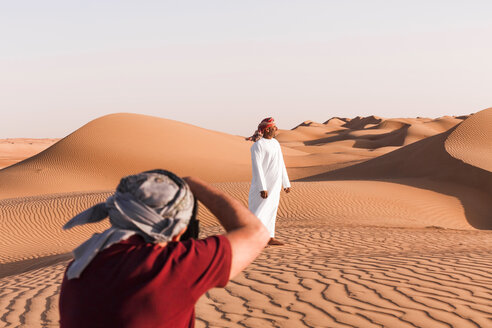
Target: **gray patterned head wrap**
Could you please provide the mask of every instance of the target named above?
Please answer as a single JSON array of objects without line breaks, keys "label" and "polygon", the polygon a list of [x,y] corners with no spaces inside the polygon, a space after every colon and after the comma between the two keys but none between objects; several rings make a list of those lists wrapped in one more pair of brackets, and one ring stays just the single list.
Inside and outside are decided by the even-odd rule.
[{"label": "gray patterned head wrap", "polygon": [[74,217],[64,225],[63,229],[69,229],[75,226],[91,223],[98,222],[109,216],[111,227],[102,233],[97,233],[73,251],[75,259],[67,271],[67,279],[78,278],[97,253],[114,244],[135,234],[142,236],[148,242],[168,242],[186,227],[192,215],[195,201],[193,195],[185,181],[168,171],[162,170],[154,170],[124,177],[120,182],[114,195],[110,196],[105,203],[99,203]]}]

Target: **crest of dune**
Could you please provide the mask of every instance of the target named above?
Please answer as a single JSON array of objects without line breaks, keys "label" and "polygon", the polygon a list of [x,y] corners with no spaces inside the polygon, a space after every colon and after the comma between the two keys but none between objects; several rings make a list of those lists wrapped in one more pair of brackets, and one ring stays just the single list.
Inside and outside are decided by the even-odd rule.
[{"label": "crest of dune", "polygon": [[377,124],[381,122],[382,118],[371,115],[373,116],[363,117],[358,116],[352,119],[343,125],[345,127],[354,130],[362,129],[366,127],[368,125]]}]

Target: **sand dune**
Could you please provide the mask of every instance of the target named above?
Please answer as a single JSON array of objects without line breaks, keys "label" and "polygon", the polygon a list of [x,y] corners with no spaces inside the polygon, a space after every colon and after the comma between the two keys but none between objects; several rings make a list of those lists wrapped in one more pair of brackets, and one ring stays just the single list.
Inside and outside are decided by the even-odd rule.
[{"label": "sand dune", "polygon": [[179,122],[141,115],[131,114],[113,114],[92,121],[37,155],[17,164],[0,171],[0,183],[3,187],[0,191],[0,198],[22,197],[43,194],[114,189],[121,177],[129,174],[162,167],[168,168],[181,175],[198,175],[209,181],[246,181],[250,175],[249,150],[251,144],[242,138],[200,128]]},{"label": "sand dune", "polygon": [[[278,216],[277,236],[288,243],[285,247],[268,247],[258,259],[224,289],[212,290],[201,299],[197,307],[197,327],[488,327],[492,316],[492,233],[481,229],[492,229],[491,213],[492,173],[489,159],[492,121],[492,109],[487,109],[469,117],[415,118],[383,118],[379,117],[333,118],[321,123],[307,121],[291,130],[281,130],[277,138],[282,146],[291,179],[295,179],[291,193],[282,195]],[[107,198],[123,175],[162,166],[182,175],[198,175],[246,204],[250,177],[249,148],[252,144],[242,138],[160,118],[130,114],[114,114],[94,120],[36,155],[0,171],[0,308],[0,326],[56,327],[58,318],[57,303],[61,278],[71,250],[93,233],[105,229],[107,222],[62,231],[61,226],[75,214]],[[221,232],[217,219],[201,205],[199,212],[203,235]],[[8,156],[29,156],[17,142],[18,152],[12,147]]]},{"label": "sand dune", "polygon": [[492,171],[492,142],[492,108],[489,108],[473,115],[455,129],[447,138],[445,144],[446,151],[453,157],[473,166],[489,171]]},{"label": "sand dune", "polygon": [[[474,190],[478,193],[485,193],[489,195],[492,191],[492,172],[484,169],[488,151],[470,151],[464,145],[467,136],[471,148],[481,144],[479,139],[470,138],[477,130],[477,120],[486,125],[478,133],[484,135],[486,139],[492,139],[492,134],[486,135],[490,130],[489,126],[492,122],[491,110],[487,109],[468,118],[462,123],[440,134],[432,136],[371,160],[348,167],[320,174],[304,179],[307,181],[356,179],[361,180],[380,180],[391,181],[427,189],[454,196],[463,201],[465,209],[468,213],[469,222],[475,227],[483,229],[492,229],[492,221],[487,211],[476,213],[476,207],[468,205],[468,198],[470,190]],[[477,166],[469,164],[477,162]],[[448,150],[452,151],[453,157]]]},{"label": "sand dune", "polygon": [[[149,116],[132,114],[113,114],[92,121],[38,154],[0,171],[0,199],[58,193],[106,190],[114,188],[122,176],[163,166],[182,175],[197,175],[210,182],[249,181],[250,169],[249,148],[252,144],[240,137],[204,129],[183,123]],[[402,119],[405,123],[370,116],[366,118],[344,119],[342,126],[333,129],[333,124],[305,123],[290,131],[281,130],[277,138],[283,147],[286,163],[290,169],[291,179],[298,179],[333,170],[379,156],[415,140],[424,138],[461,121],[455,118],[433,120],[425,119],[414,120]],[[423,133],[420,126],[431,126]],[[409,135],[410,127],[417,132]]]},{"label": "sand dune", "polygon": [[[435,180],[453,181],[474,187],[481,185],[479,181],[492,177],[488,172],[477,173],[477,177],[470,177],[471,172],[478,172],[470,165],[463,165],[462,161],[472,161],[467,158],[477,157],[477,152],[470,151],[466,153],[463,149],[469,149],[465,145],[467,140],[471,146],[481,144],[480,139],[474,139],[470,136],[471,141],[465,139],[468,134],[476,129],[474,122],[479,121],[485,125],[492,123],[491,110],[487,109],[474,115],[457,125],[457,118],[448,118],[425,122],[420,125],[405,123],[401,120],[387,120],[379,125],[388,123],[395,129],[392,133],[396,132],[404,128],[408,131],[422,131],[424,128],[422,124],[427,124],[427,133],[420,133],[422,139],[383,155],[377,157],[363,163],[346,168],[311,177],[305,180],[348,179],[372,179],[376,178],[385,179],[430,177]],[[487,135],[490,130],[487,125],[487,129],[481,129],[478,133],[486,135],[482,138],[492,137],[492,132]],[[455,157],[462,157],[460,161],[449,154],[448,149],[454,150]],[[386,140],[386,136],[382,138],[378,136],[377,141]],[[417,138],[417,133],[413,133],[412,139]],[[394,125],[398,121],[403,125]],[[485,188],[486,192],[490,190]]]},{"label": "sand dune", "polygon": [[281,130],[277,138],[284,148],[289,148],[304,152],[308,156],[286,156],[286,164],[299,180],[363,162],[383,155],[410,144],[444,132],[463,121],[467,117],[443,117],[435,119],[423,118],[412,119],[408,118],[394,119],[386,119],[373,116],[367,117],[357,117],[353,119],[343,118],[333,118],[322,124],[310,121],[303,122],[292,130]]},{"label": "sand dune", "polygon": [[[467,117],[450,117],[448,116],[435,119],[423,118],[414,119],[410,118],[392,119],[386,119],[373,116],[367,117],[357,117],[353,119],[341,118],[333,118],[322,124],[309,121],[304,122],[290,131],[282,130],[277,139],[285,145],[298,146],[302,151],[302,146],[332,147],[337,142],[342,141],[353,140],[352,147],[370,150],[387,147],[397,147],[407,145],[416,141],[424,139],[430,136],[444,132],[463,121]],[[395,150],[389,148],[386,150]]]}]

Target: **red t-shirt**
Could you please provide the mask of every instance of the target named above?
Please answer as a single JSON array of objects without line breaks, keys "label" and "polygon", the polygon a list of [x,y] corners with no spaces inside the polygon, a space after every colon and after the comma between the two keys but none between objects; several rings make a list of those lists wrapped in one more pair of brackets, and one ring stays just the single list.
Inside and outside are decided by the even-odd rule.
[{"label": "red t-shirt", "polygon": [[224,287],[229,280],[232,253],[230,243],[225,236],[214,236],[201,240],[189,240],[182,242],[171,242],[164,246],[145,242],[140,236],[134,235],[128,239],[113,245],[99,253],[84,270],[79,278],[68,280],[65,275],[62,284],[60,296],[60,326],[72,328],[83,327],[153,328],[162,327],[194,327],[194,305],[201,295],[213,287]]}]

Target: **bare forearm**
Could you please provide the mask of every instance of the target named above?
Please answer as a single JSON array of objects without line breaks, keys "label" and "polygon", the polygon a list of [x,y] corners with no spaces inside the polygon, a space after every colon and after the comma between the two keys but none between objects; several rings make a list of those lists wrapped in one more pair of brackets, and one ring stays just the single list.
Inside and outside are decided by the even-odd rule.
[{"label": "bare forearm", "polygon": [[185,178],[185,179],[196,198],[206,206],[219,220],[227,232],[246,226],[261,224],[261,222],[244,206],[237,200],[198,178],[190,177]]},{"label": "bare forearm", "polygon": [[231,246],[232,254],[230,273],[230,278],[235,276],[255,259],[268,242],[269,236],[268,231],[258,218],[238,201],[203,181],[201,179],[189,177],[185,179],[197,199],[201,202],[216,216],[227,232],[225,236],[229,241]]}]

